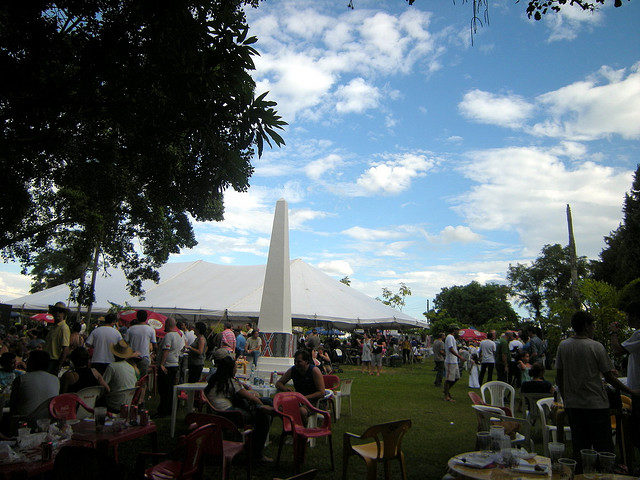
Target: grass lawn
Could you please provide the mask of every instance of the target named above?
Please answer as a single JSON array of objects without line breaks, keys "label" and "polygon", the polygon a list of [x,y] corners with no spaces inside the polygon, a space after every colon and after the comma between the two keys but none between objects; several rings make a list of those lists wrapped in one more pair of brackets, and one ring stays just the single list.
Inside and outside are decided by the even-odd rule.
[{"label": "grass lawn", "polygon": [[[319,440],[315,448],[308,448],[303,471],[314,467],[319,470],[318,479],[340,479],[342,475],[342,439],[344,431],[360,434],[370,425],[401,419],[411,419],[412,427],[404,437],[402,448],[406,459],[408,479],[440,479],[446,471],[447,460],[455,454],[473,449],[475,442],[476,421],[468,395],[468,377],[467,373],[451,391],[457,403],[444,402],[441,390],[433,386],[435,375],[432,361],[425,363],[386,369],[380,377],[363,374],[355,366],[346,366],[339,377],[353,379],[352,395],[353,413],[348,414],[348,401],[343,404],[343,416],[332,425],[335,469],[331,472],[328,442],[323,439]],[[260,479],[285,478],[294,474],[292,445],[285,445],[280,465],[277,469],[271,465],[258,467],[253,470],[253,478]],[[148,450],[148,442],[144,439],[121,446],[121,461],[133,467],[137,450]],[[175,440],[169,436],[169,418],[156,421],[158,426],[160,449],[168,452],[175,444]],[[349,462],[348,479],[365,478],[364,461],[352,455]],[[277,451],[277,436],[281,428],[281,422],[275,419],[271,432],[272,443],[265,449],[265,454],[275,458]],[[234,480],[247,478],[242,464],[234,465],[231,476]],[[184,433],[184,412],[178,412],[177,433]],[[399,462],[392,462],[391,467],[392,478],[400,478]],[[212,468],[206,471],[206,478],[220,478],[220,470]],[[381,466],[378,473],[379,478],[383,478]]]}]

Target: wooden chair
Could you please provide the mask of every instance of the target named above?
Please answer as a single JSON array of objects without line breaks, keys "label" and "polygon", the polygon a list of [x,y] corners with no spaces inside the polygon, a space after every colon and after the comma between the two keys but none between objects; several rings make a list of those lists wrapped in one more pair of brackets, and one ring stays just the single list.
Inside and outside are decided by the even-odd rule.
[{"label": "wooden chair", "polygon": [[[218,425],[209,424],[198,428],[187,435],[183,436],[179,439],[177,460],[170,459],[168,453],[160,453],[142,452],[138,454],[136,465],[137,478],[142,477],[141,472],[144,472],[144,479],[157,480],[163,479],[182,480],[187,480],[200,479],[202,476],[202,457],[211,438],[219,429]],[[167,459],[145,470],[145,460],[150,458]]]},{"label": "wooden chair", "polygon": [[[329,412],[323,411],[315,407],[302,395],[296,392],[282,392],[275,395],[273,403],[275,414],[279,416],[282,420],[282,432],[280,437],[276,464],[278,466],[284,442],[285,435],[293,435],[295,473],[297,473],[304,462],[307,440],[311,438],[328,437],[331,461],[331,468],[334,469],[334,464],[331,425],[331,416]],[[323,418],[323,424],[319,427],[305,427],[301,417],[300,408],[301,406],[305,407],[311,414],[320,414]]]},{"label": "wooden chair", "polygon": [[316,476],[318,471],[315,469],[313,469],[306,472],[283,479],[275,478],[272,480],[311,480],[315,479]]},{"label": "wooden chair", "polygon": [[[407,419],[375,425],[369,428],[361,435],[356,435],[352,433],[344,433],[343,452],[343,480],[347,480],[348,459],[353,454],[359,455],[365,461],[367,469],[367,480],[376,480],[378,462],[384,463],[385,480],[389,480],[390,476],[389,461],[395,459],[399,460],[403,480],[407,478],[404,456],[401,450],[402,438],[412,425],[411,420]],[[352,445],[352,439],[364,440],[373,438],[374,442]]]},{"label": "wooden chair", "polygon": [[[222,480],[228,480],[230,473],[233,459],[239,454],[244,453],[249,457],[251,453],[251,430],[240,431],[233,422],[226,418],[217,415],[194,412],[191,412],[185,416],[185,423],[191,428],[195,428],[211,424],[216,425],[219,429],[210,438],[206,445],[204,453],[206,455],[205,459],[219,459],[222,466]],[[247,476],[247,480],[251,478],[251,462],[248,457],[245,463]],[[241,441],[224,439],[224,433],[227,433]]]},{"label": "wooden chair", "polygon": [[[508,406],[510,410],[509,416],[513,414],[515,410],[515,395],[516,397],[515,389],[508,383],[500,381],[485,382],[480,388],[480,392],[483,400],[487,405],[502,407]],[[508,394],[509,398],[509,405],[505,405],[505,394]],[[486,396],[488,392],[489,397]]]},{"label": "wooden chair", "polygon": [[81,408],[93,415],[94,410],[83,402],[83,400],[77,395],[73,393],[65,393],[52,398],[49,404],[49,410],[50,414],[54,419],[63,420],[72,420],[77,418],[77,412],[80,406]]}]

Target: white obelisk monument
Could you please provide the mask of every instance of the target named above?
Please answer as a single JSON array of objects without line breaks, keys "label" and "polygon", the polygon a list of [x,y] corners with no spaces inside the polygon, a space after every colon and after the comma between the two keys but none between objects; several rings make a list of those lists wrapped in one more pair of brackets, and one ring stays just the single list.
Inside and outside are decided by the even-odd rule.
[{"label": "white obelisk monument", "polygon": [[289,242],[288,209],[287,202],[283,199],[279,199],[276,204],[269,251],[258,323],[263,341],[263,351],[258,363],[258,372],[284,371],[293,365],[293,342],[291,312],[291,296]]}]

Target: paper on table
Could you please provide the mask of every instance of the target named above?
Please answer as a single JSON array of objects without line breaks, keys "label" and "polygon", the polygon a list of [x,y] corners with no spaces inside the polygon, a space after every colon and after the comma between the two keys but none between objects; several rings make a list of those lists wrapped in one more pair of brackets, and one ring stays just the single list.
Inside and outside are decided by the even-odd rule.
[{"label": "paper on table", "polygon": [[539,465],[541,464],[532,464],[522,459],[518,459],[518,465],[512,470],[522,473],[535,474],[544,475],[548,475],[549,471],[549,466],[545,464]]},{"label": "paper on table", "polygon": [[473,468],[485,468],[494,462],[493,456],[485,457],[481,457],[473,455],[467,455],[456,458],[458,464],[466,466]]}]

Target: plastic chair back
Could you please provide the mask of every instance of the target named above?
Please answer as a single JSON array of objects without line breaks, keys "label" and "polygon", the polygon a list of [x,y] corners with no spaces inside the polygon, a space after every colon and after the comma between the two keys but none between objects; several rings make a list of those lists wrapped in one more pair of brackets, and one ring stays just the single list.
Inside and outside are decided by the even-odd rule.
[{"label": "plastic chair back", "polygon": [[401,444],[403,437],[412,425],[411,419],[389,422],[372,426],[367,429],[360,437],[362,439],[371,438],[375,440],[378,448],[378,459],[389,459],[397,457],[401,451]]},{"label": "plastic chair back", "polygon": [[339,392],[340,396],[350,396],[351,392],[351,388],[353,383],[353,379],[344,379],[346,380],[342,380],[340,384],[340,388]]},{"label": "plastic chair back", "polygon": [[499,408],[485,405],[472,405],[472,408],[475,410],[478,422],[478,431],[490,431],[491,419],[504,415],[504,411]]},{"label": "plastic chair back", "polygon": [[481,405],[485,406],[487,405],[482,398],[477,393],[473,392],[468,392],[468,395],[474,405]]},{"label": "plastic chair back", "polygon": [[[488,405],[504,407],[505,406],[505,393],[509,393],[509,407],[512,413],[514,412],[515,398],[515,389],[508,383],[500,381],[485,382],[480,388],[480,392],[483,400]],[[485,393],[489,391],[490,402]]]},{"label": "plastic chair back", "polygon": [[185,418],[185,423],[191,428],[195,426],[199,427],[211,424],[216,426],[217,430],[211,437],[207,443],[207,447],[205,453],[209,455],[219,456],[223,454],[224,450],[223,445],[223,433],[231,434],[231,437],[242,440],[242,433],[232,421],[226,418],[217,415],[194,412],[190,412]]},{"label": "plastic chair back", "polygon": [[185,436],[184,440],[185,454],[182,472],[182,477],[190,477],[199,470],[202,457],[212,436],[214,435],[218,427],[212,424],[208,424],[198,428],[189,434]]},{"label": "plastic chair back", "polygon": [[245,429],[249,426],[245,422],[245,418],[241,410],[237,409],[220,410],[215,408],[213,405],[202,391],[199,391],[200,397],[199,399],[202,403],[211,413],[220,417],[223,417],[231,421],[237,428]]},{"label": "plastic chair back", "polygon": [[[105,389],[101,386],[95,386],[82,389],[76,393],[81,400],[89,407],[92,409],[94,408],[97,400],[103,393]],[[76,411],[77,418],[81,419],[90,417],[91,413],[83,407],[81,407]]]},{"label": "plastic chair back", "polygon": [[335,375],[323,375],[324,385],[325,383],[325,389],[335,390],[338,386],[339,387],[341,382],[339,377]]},{"label": "plastic chair back", "polygon": [[498,418],[500,422],[509,422],[514,424],[518,423],[518,428],[517,433],[521,434],[524,438],[517,441],[523,441],[529,450],[530,453],[534,453],[535,451],[534,443],[531,437],[531,431],[532,427],[530,422],[526,419],[511,417],[503,415],[499,415]]},{"label": "plastic chair back", "polygon": [[547,414],[550,413],[550,409],[554,402],[554,397],[549,397],[538,400],[536,403],[537,408],[542,430],[543,442],[543,452],[546,456],[548,448],[550,430],[557,428],[553,425],[549,425],[547,418]]},{"label": "plastic chair back", "polygon": [[78,406],[82,406],[86,410],[91,413],[93,413],[93,409],[88,406],[82,401],[78,395],[71,393],[62,394],[52,398],[49,404],[49,410],[52,417],[61,420],[72,420],[77,418],[77,413]]},{"label": "plastic chair back", "polygon": [[532,425],[535,424],[539,416],[538,411],[537,405],[537,401],[541,399],[547,398],[551,395],[548,391],[547,393],[521,393],[522,401],[522,410],[524,414],[524,417],[532,423]]}]

